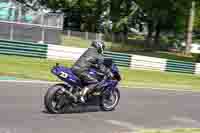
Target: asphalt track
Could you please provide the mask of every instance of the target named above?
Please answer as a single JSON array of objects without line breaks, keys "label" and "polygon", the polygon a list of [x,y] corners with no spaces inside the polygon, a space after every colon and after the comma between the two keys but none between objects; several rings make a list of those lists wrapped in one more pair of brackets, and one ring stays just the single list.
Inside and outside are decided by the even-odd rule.
[{"label": "asphalt track", "polygon": [[69,133],[130,133],[139,128],[188,128],[196,128],[200,127],[200,93],[168,91],[162,91],[146,89],[121,89],[121,101],[115,111],[111,112],[102,112],[96,107],[81,108],[77,109],[73,112],[66,114],[60,114],[58,115],[46,113],[43,103],[43,97],[50,84],[42,83],[22,83],[2,81],[0,83],[0,133],[64,133],[62,132]]}]

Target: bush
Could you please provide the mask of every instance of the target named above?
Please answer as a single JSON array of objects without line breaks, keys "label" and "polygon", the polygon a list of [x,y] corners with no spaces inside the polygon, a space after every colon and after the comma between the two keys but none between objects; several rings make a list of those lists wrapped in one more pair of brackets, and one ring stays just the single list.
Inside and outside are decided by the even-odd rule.
[{"label": "bush", "polygon": [[200,54],[192,54],[193,57],[195,62],[199,62],[200,64]]}]

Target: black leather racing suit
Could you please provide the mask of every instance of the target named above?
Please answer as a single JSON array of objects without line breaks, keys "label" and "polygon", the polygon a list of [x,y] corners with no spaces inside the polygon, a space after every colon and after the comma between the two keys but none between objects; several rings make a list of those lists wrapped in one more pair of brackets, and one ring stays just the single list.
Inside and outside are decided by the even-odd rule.
[{"label": "black leather racing suit", "polygon": [[107,69],[103,69],[106,67],[100,67],[99,64],[100,66],[99,62],[103,62],[104,57],[103,56],[102,54],[98,53],[97,49],[92,47],[93,48],[88,48],[84,53],[75,63],[72,67],[72,70],[81,80],[86,81],[90,83],[92,83],[87,86],[88,87],[90,91],[95,88],[96,84],[97,86],[98,80],[96,78],[91,76],[88,72],[89,68],[93,67],[100,68],[98,69],[102,68],[101,72],[103,72]]}]

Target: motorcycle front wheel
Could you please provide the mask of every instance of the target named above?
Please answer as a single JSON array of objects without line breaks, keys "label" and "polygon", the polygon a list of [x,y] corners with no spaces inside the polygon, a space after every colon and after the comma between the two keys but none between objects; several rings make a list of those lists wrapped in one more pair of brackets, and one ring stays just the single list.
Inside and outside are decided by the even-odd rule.
[{"label": "motorcycle front wheel", "polygon": [[108,93],[111,93],[109,94],[105,95],[107,94],[101,96],[100,103],[100,108],[104,111],[111,111],[115,109],[119,102],[120,98],[120,91],[118,89],[117,87],[114,91]]}]

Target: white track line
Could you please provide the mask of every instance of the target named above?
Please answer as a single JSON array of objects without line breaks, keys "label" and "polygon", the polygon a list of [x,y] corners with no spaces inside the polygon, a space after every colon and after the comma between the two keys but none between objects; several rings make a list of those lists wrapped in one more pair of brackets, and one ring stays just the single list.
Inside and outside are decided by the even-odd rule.
[{"label": "white track line", "polygon": [[122,127],[129,129],[129,130],[134,131],[140,129],[141,127],[136,126],[131,123],[123,121],[113,120],[106,120],[104,121],[110,124]]},{"label": "white track line", "polygon": [[180,123],[185,123],[189,124],[196,125],[200,126],[200,122],[191,118],[183,117],[179,117],[175,116],[171,118],[173,121],[182,122]]}]

